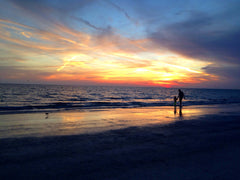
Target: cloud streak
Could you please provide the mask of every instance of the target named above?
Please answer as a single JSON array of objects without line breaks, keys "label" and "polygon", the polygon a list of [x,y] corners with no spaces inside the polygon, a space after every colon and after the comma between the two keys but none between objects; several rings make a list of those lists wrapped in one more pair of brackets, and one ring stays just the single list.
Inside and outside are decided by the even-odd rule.
[{"label": "cloud streak", "polygon": [[[107,0],[102,3],[96,0],[88,1],[82,1],[72,0],[67,3],[44,0],[31,1],[27,0],[11,0],[7,2],[9,10],[0,20],[0,42],[1,54],[0,59],[5,59],[0,65],[12,72],[2,71],[1,76],[10,80],[28,78],[22,74],[25,68],[27,74],[34,76],[32,72],[37,71],[36,79],[48,82],[66,81],[79,82],[103,83],[122,84],[127,83],[148,85],[187,86],[192,86],[212,82],[223,84],[231,81],[232,85],[240,84],[238,79],[233,77],[239,74],[237,70],[240,65],[240,55],[239,51],[240,45],[240,25],[234,20],[234,16],[240,15],[236,9],[229,10],[230,5],[223,11],[211,12],[207,10],[190,8],[186,9],[181,3],[174,7],[170,2],[140,1],[134,6],[135,2],[128,3],[124,0],[120,2]],[[15,10],[13,15],[11,8]],[[218,80],[223,78],[225,82]],[[231,20],[227,21],[230,16]]]},{"label": "cloud streak", "polygon": [[89,22],[89,21],[82,19],[84,18],[76,17],[71,17],[75,19],[76,19],[76,20],[81,22],[90,27],[96,30],[104,31],[103,30],[105,29],[97,27]]},{"label": "cloud streak", "polygon": [[138,25],[138,22],[131,17],[129,15],[126,11],[127,10],[125,10],[116,4],[109,0],[104,0],[105,2],[109,4],[116,9],[124,14],[124,15],[128,20],[132,22],[136,25]]}]

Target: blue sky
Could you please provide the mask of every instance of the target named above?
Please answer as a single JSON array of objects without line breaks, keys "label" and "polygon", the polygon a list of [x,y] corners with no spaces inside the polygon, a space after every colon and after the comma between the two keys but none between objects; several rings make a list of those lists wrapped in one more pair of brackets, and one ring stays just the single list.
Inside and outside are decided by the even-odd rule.
[{"label": "blue sky", "polygon": [[56,0],[0,0],[0,53],[0,83],[50,83],[90,85],[132,85],[176,87],[240,88],[240,50],[240,10],[240,1],[232,0],[227,1],[219,0],[204,1],[190,0],[171,0],[167,1],[155,0],[72,0],[65,1]]}]

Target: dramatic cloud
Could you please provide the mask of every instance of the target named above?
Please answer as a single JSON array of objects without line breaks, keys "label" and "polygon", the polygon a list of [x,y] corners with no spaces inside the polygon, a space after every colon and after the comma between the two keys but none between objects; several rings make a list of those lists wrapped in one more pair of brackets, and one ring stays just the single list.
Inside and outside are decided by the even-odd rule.
[{"label": "dramatic cloud", "polygon": [[221,88],[229,87],[240,88],[240,80],[237,79],[240,55],[240,24],[238,20],[240,3],[236,1],[206,1],[203,7],[199,1],[158,1],[148,0],[131,1],[125,0],[120,1],[110,0],[85,0],[81,1],[77,0],[62,1],[38,0],[34,1],[28,0],[10,0],[2,2],[0,9],[0,54],[1,82],[24,82],[28,79],[32,82],[57,83],[107,84],[132,85],[156,85],[168,87],[207,87],[211,86]]}]

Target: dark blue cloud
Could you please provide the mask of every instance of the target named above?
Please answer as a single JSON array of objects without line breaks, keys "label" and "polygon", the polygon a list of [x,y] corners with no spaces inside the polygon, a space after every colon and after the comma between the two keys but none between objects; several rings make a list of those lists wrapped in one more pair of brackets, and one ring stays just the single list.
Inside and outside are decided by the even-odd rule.
[{"label": "dark blue cloud", "polygon": [[171,50],[175,52],[189,57],[196,58],[203,60],[217,62],[224,62],[240,64],[240,26],[238,27],[228,28],[224,26],[224,24],[219,27],[219,20],[205,14],[198,13],[194,13],[190,18],[184,21],[178,23],[172,24],[164,28],[160,27],[158,31],[150,33],[149,36],[151,40],[160,46]]},{"label": "dark blue cloud", "polygon": [[222,77],[228,78],[239,79],[240,75],[239,66],[232,66],[228,67],[230,66],[221,67],[212,65],[208,65],[210,66],[207,66],[203,68],[206,72],[214,74],[224,76]]},{"label": "dark blue cloud", "polygon": [[[240,87],[240,78],[239,80],[240,74],[240,70],[239,72],[240,67],[239,65],[231,66],[222,66],[210,65],[202,69],[204,70],[204,71],[211,74],[214,74],[220,77],[217,84],[215,84],[215,86],[217,85],[216,89],[217,88],[235,88],[239,89]],[[206,87],[213,87],[214,83],[210,82],[212,83],[208,83]]]}]

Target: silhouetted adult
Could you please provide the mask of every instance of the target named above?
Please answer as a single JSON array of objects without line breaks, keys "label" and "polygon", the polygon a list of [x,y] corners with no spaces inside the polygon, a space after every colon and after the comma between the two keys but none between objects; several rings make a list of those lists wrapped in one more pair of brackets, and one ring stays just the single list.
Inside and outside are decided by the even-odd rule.
[{"label": "silhouetted adult", "polygon": [[179,89],[178,88],[179,93],[178,94],[178,98],[180,103],[180,107],[182,107],[182,99],[184,98],[185,100],[185,96],[183,92]]}]

